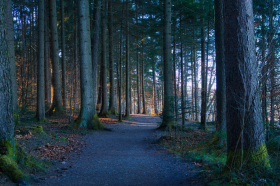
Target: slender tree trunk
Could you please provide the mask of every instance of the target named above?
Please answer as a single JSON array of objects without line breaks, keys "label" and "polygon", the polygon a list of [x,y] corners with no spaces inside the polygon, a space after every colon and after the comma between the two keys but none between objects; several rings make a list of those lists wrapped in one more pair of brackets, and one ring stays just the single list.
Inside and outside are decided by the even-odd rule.
[{"label": "slender tree trunk", "polygon": [[101,0],[98,0],[94,1],[94,11],[93,20],[93,24],[92,47],[92,60],[93,76],[92,74],[93,82],[93,93],[92,91],[94,106],[94,115],[96,115],[96,109],[97,87],[97,70],[98,52],[99,37],[100,23],[100,16],[101,10],[100,12],[101,6]]},{"label": "slender tree trunk", "polygon": [[126,117],[129,118],[130,114],[130,90],[129,83],[130,79],[129,74],[130,73],[129,70],[130,63],[129,60],[129,29],[129,20],[128,14],[129,10],[128,8],[129,0],[126,0]]},{"label": "slender tree trunk", "polygon": [[37,82],[37,105],[36,116],[39,121],[40,121],[44,120],[45,116],[45,110],[44,83],[44,18],[44,0],[39,0],[38,3],[38,25],[39,29],[38,38],[38,59]]},{"label": "slender tree trunk", "polygon": [[[119,34],[120,43],[119,41],[120,45],[120,49],[119,53],[120,51],[119,58],[119,82],[118,80],[119,84],[118,83],[119,87],[119,121],[122,122],[122,32],[123,22],[122,20],[124,19],[121,19],[120,36]],[[122,9],[122,14],[121,18],[123,18],[124,4],[123,2]]]},{"label": "slender tree trunk", "polygon": [[56,4],[56,0],[50,0],[50,20],[51,40],[51,50],[52,56],[51,54],[52,60],[51,58],[52,64],[52,76],[53,96],[53,100],[51,108],[47,111],[46,115],[51,115],[55,113],[60,113],[63,111],[62,102],[61,86],[60,71],[59,67],[58,48],[58,43],[57,24],[57,19]]},{"label": "slender tree trunk", "polygon": [[158,115],[157,102],[157,94],[156,85],[156,81],[155,66],[155,62],[154,60],[152,69],[153,73],[153,100],[154,112],[157,116]]},{"label": "slender tree trunk", "polygon": [[75,0],[73,1],[74,7],[74,15],[73,13],[74,19],[74,83],[75,81],[74,86],[75,87],[74,90],[75,90],[74,97],[74,109],[75,111],[78,106],[78,95],[79,91],[78,90],[78,76],[79,72],[78,67],[78,24],[77,7],[77,0]]},{"label": "slender tree trunk", "polygon": [[175,112],[175,118],[177,122],[178,116],[178,110],[177,101],[178,103],[177,98],[177,89],[176,76],[177,78],[176,73],[176,51],[175,53],[176,49],[176,19],[174,19],[174,23],[173,26],[174,24],[173,30],[174,34],[173,43],[173,80],[174,92],[174,96]]},{"label": "slender tree trunk", "polygon": [[115,89],[114,82],[114,61],[113,48],[114,50],[113,41],[113,11],[112,7],[113,2],[114,1],[110,0],[108,2],[108,19],[109,37],[109,64],[110,88],[110,95],[109,106],[109,110],[112,114],[116,114],[115,97],[115,92],[114,87]]},{"label": "slender tree trunk", "polygon": [[215,40],[216,58],[216,87],[217,85],[216,94],[216,109],[217,111],[216,132],[219,133],[219,144],[224,145],[226,144],[225,134],[224,134],[226,130],[226,89],[225,68],[225,64],[224,43],[224,32],[223,11],[223,0],[215,0],[215,32],[215,36],[216,42]]},{"label": "slender tree trunk", "polygon": [[240,0],[224,0],[224,27],[225,33],[224,37],[225,49],[225,54],[226,94],[226,111],[227,133],[227,161],[225,169],[239,171],[253,169],[257,169],[261,171],[267,170],[270,166],[265,143],[264,127],[261,116],[260,97],[258,86],[258,69],[256,59],[254,29],[253,2],[250,0],[238,1]]},{"label": "slender tree trunk", "polygon": [[67,105],[67,101],[66,82],[66,69],[65,52],[65,40],[64,17],[64,0],[60,0],[61,4],[61,46],[62,52],[61,50],[62,59],[61,57],[62,71],[62,100],[63,106],[65,109]]},{"label": "slender tree trunk", "polygon": [[180,40],[181,44],[180,42],[181,62],[181,104],[182,120],[182,125],[184,128],[185,122],[185,108],[184,91],[184,74],[183,57],[183,49],[182,42],[183,44],[182,33],[182,19],[180,15]]},{"label": "slender tree trunk", "polygon": [[273,37],[274,33],[273,18],[273,0],[269,0],[269,31],[268,36],[269,52],[268,56],[269,55],[268,59],[270,66],[270,76],[271,86],[270,90],[271,94],[270,98],[271,100],[271,108],[270,121],[270,125],[273,126],[275,122],[275,96],[276,98],[275,91],[275,65],[274,46],[274,42]]},{"label": "slender tree trunk", "polygon": [[142,92],[142,98],[143,106],[143,110],[142,114],[146,114],[146,107],[145,96],[144,81],[144,42],[142,39],[142,55],[141,53],[142,57],[141,56],[142,60],[142,64],[141,69],[142,67],[141,72],[141,76]]},{"label": "slender tree trunk", "polygon": [[45,15],[44,24],[44,33],[45,31],[44,40],[44,72],[45,78],[44,76],[45,82],[45,107],[48,108],[50,107],[51,103],[51,96],[50,79],[50,63],[49,46],[49,23],[48,19],[49,15],[48,8],[48,0],[45,0],[45,7],[44,11]]},{"label": "slender tree trunk", "polygon": [[107,29],[106,18],[106,14],[107,0],[106,0],[102,2],[101,22],[101,37],[102,41],[101,43],[102,47],[101,56],[101,74],[100,78],[102,79],[102,103],[101,110],[99,115],[102,116],[108,116],[108,105],[107,86],[107,69],[106,52],[107,54],[106,47],[106,43]]},{"label": "slender tree trunk", "polygon": [[172,125],[174,122],[174,102],[172,86],[172,62],[170,58],[171,58],[171,48],[170,44],[171,40],[171,0],[165,0],[164,3],[164,55],[164,101],[163,118],[162,125],[161,123],[160,128],[172,127]]},{"label": "slender tree trunk", "polygon": [[[205,57],[205,32],[204,21],[204,17],[203,13],[202,14],[201,21],[201,78],[202,82],[201,95],[201,125],[200,127],[205,130],[206,126],[206,106],[207,106],[206,102],[207,86],[206,78]],[[204,0],[201,0],[202,8],[202,12],[205,10],[204,9]]]}]

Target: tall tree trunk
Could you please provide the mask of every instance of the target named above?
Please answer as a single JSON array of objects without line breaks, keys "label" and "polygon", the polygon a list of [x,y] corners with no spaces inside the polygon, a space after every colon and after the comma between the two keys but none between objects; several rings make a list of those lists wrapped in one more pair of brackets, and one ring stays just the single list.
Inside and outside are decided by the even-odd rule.
[{"label": "tall tree trunk", "polygon": [[269,30],[268,37],[269,51],[268,58],[270,69],[270,76],[271,86],[270,90],[271,94],[270,98],[271,100],[271,106],[270,125],[273,126],[275,122],[275,96],[276,98],[275,91],[275,68],[274,43],[273,37],[274,33],[273,18],[273,0],[269,0]]},{"label": "tall tree trunk", "polygon": [[101,40],[102,38],[101,44],[102,48],[101,53],[101,72],[100,77],[102,80],[102,103],[101,110],[99,115],[102,116],[108,116],[108,105],[107,86],[107,69],[106,52],[107,54],[106,47],[106,43],[107,29],[106,18],[106,14],[107,0],[104,0],[102,3],[101,22]]},{"label": "tall tree trunk", "polygon": [[[122,38],[123,40],[122,36],[123,26],[123,22],[122,20],[124,19],[121,19],[120,35],[119,36],[120,41],[119,44],[120,42],[119,64],[119,78],[118,76],[119,80],[118,82],[119,90],[119,120],[121,123],[122,119]],[[122,13],[121,18],[123,18],[124,4],[123,2],[122,7]]]},{"label": "tall tree trunk", "polygon": [[13,25],[12,6],[11,7],[12,3],[11,0],[7,0],[5,1],[6,15],[6,27],[8,31],[7,34],[7,38],[9,50],[9,60],[10,66],[11,72],[10,70],[11,76],[11,87],[13,104],[13,108],[14,112],[18,112],[18,107],[17,88],[16,73],[15,56],[14,37],[14,31],[13,33],[14,28]]},{"label": "tall tree trunk", "polygon": [[38,36],[38,63],[37,68],[38,66],[37,75],[37,105],[36,116],[39,121],[40,121],[44,120],[45,116],[45,108],[44,81],[44,18],[44,0],[39,0],[38,3],[38,25],[39,29]]},{"label": "tall tree trunk", "polygon": [[7,30],[8,28],[11,29],[11,27],[6,28],[6,9],[7,7],[10,11],[11,10],[10,5],[11,7],[11,4],[7,4],[2,0],[0,0],[0,55],[0,86],[1,84],[0,93],[0,119],[1,117],[0,124],[0,139],[3,140],[9,140],[9,141],[13,140],[14,136],[14,126],[13,101],[11,79],[11,75],[9,57],[9,50],[7,34],[9,32],[14,32],[11,30]]},{"label": "tall tree trunk", "polygon": [[141,77],[142,93],[142,98],[143,106],[143,110],[142,114],[146,114],[146,107],[145,96],[144,81],[144,42],[142,39],[142,49],[141,54],[142,52],[141,57],[142,62],[141,69],[142,67],[141,72]]},{"label": "tall tree trunk", "polygon": [[184,91],[184,73],[183,56],[183,49],[182,42],[183,44],[182,33],[182,18],[180,15],[180,51],[181,57],[180,55],[181,59],[181,104],[182,120],[182,124],[183,128],[185,124],[185,108]]},{"label": "tall tree trunk", "polygon": [[80,67],[81,90],[81,109],[80,114],[78,118],[75,123],[75,127],[79,127],[91,129],[101,129],[105,127],[98,121],[100,120],[96,120],[96,116],[94,112],[94,104],[92,92],[93,92],[92,66],[91,49],[90,25],[89,6],[89,0],[79,0],[78,3],[79,28],[79,38],[80,42],[79,49],[80,63],[81,69]]},{"label": "tall tree trunk", "polygon": [[78,67],[78,24],[77,7],[77,0],[75,0],[73,1],[74,7],[74,15],[73,13],[74,19],[74,83],[75,81],[74,86],[75,87],[74,90],[75,90],[74,97],[74,109],[75,111],[78,106],[78,93],[79,95],[78,86],[78,76],[79,72]]},{"label": "tall tree trunk", "polygon": [[115,115],[116,114],[115,97],[115,92],[114,87],[115,89],[114,76],[114,61],[113,48],[114,50],[113,41],[113,11],[112,7],[113,2],[114,1],[110,0],[108,2],[108,19],[109,37],[109,65],[110,91],[109,109],[110,112]]},{"label": "tall tree trunk", "polygon": [[157,94],[156,85],[156,81],[155,66],[155,62],[154,60],[152,69],[153,73],[153,102],[154,112],[157,116],[158,115],[157,102]]},{"label": "tall tree trunk", "polygon": [[129,84],[130,80],[129,73],[130,73],[129,68],[130,64],[129,57],[129,26],[129,13],[128,15],[129,10],[128,6],[129,2],[129,0],[126,0],[126,117],[129,118],[130,114],[130,89]]},{"label": "tall tree trunk", "polygon": [[65,37],[64,14],[64,0],[60,0],[61,4],[61,49],[62,49],[61,53],[62,57],[61,59],[62,69],[62,100],[63,106],[65,109],[67,105],[67,101],[66,82],[66,69],[65,52]]},{"label": "tall tree trunk", "polygon": [[171,0],[165,0],[164,3],[164,55],[164,101],[163,118],[162,125],[161,123],[160,128],[164,128],[168,127],[171,128],[173,123],[174,123],[174,102],[172,86],[172,62],[170,58],[171,56],[171,48],[170,44],[171,40]]},{"label": "tall tree trunk", "polygon": [[214,4],[215,8],[215,36],[216,42],[215,40],[216,58],[216,91],[216,109],[217,111],[216,132],[219,133],[219,144],[223,145],[224,144],[225,146],[226,141],[225,137],[227,136],[224,134],[226,130],[226,90],[225,69],[225,64],[224,43],[224,32],[223,11],[223,0],[215,0]]},{"label": "tall tree trunk", "polygon": [[60,113],[63,111],[62,100],[61,87],[60,70],[59,66],[58,49],[58,42],[57,23],[57,19],[56,4],[56,0],[50,0],[50,21],[51,41],[51,50],[52,56],[51,54],[52,68],[52,78],[53,94],[53,98],[52,105],[46,114],[51,115],[55,113]]},{"label": "tall tree trunk", "polygon": [[177,102],[178,104],[177,97],[177,91],[176,76],[177,78],[176,73],[176,51],[175,53],[176,49],[176,19],[174,19],[174,21],[173,26],[174,24],[173,31],[174,35],[173,42],[173,80],[174,92],[174,96],[175,112],[175,118],[177,122],[178,116],[178,109]]},{"label": "tall tree trunk", "polygon": [[205,52],[205,35],[204,18],[204,14],[203,16],[204,10],[204,0],[201,0],[202,12],[203,12],[201,16],[201,78],[202,82],[201,95],[201,125],[200,127],[205,130],[206,126],[206,106],[207,106],[206,102],[207,86],[206,77]]},{"label": "tall tree trunk", "polygon": [[45,107],[48,108],[50,107],[51,103],[51,96],[50,79],[50,63],[49,46],[49,24],[48,17],[49,19],[48,4],[48,0],[45,0],[44,16],[44,33],[45,31],[44,40],[44,72],[45,78],[44,76],[45,84]]},{"label": "tall tree trunk", "polygon": [[[93,76],[92,74],[93,82],[93,93],[92,91],[94,106],[94,115],[98,115],[96,113],[96,107],[97,89],[97,70],[98,52],[99,37],[100,25],[100,16],[101,10],[100,12],[101,6],[101,0],[97,0],[95,1],[94,2],[94,11],[93,20],[93,24],[92,47],[92,60]],[[97,117],[96,118],[97,120]]]},{"label": "tall tree trunk", "polygon": [[227,133],[227,157],[226,170],[234,170],[238,171],[252,169],[265,170],[270,167],[265,142],[264,127],[261,116],[260,97],[258,87],[258,69],[256,59],[254,29],[253,2],[250,0],[238,1],[240,0],[224,0],[224,27],[225,33],[224,37],[225,49],[225,54],[226,94],[226,111]]},{"label": "tall tree trunk", "polygon": [[[140,78],[139,74],[140,76],[139,67],[140,69],[139,64],[139,47],[138,45],[139,39],[140,38],[136,37],[136,54],[137,68],[136,66],[137,70],[137,114],[140,114],[141,112],[141,105],[140,90]],[[138,7],[136,1],[137,0],[135,0],[136,8],[136,26],[138,26]]]}]

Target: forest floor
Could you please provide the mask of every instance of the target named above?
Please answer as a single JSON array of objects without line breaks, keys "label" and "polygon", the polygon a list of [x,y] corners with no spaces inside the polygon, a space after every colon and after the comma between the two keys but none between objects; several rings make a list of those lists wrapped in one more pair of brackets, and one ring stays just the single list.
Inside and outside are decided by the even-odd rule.
[{"label": "forest floor", "polygon": [[[170,132],[165,132],[156,130],[161,120],[158,116],[140,115],[131,115],[131,119],[120,123],[116,118],[100,118],[103,124],[113,131],[91,131],[83,130],[73,133],[67,131],[66,124],[69,120],[69,116],[64,115],[48,119],[52,124],[42,124],[47,137],[36,137],[35,133],[28,132],[24,135],[17,136],[18,143],[25,148],[28,153],[34,155],[34,157],[46,159],[49,165],[45,173],[35,172],[32,174],[36,179],[30,182],[30,185],[66,185],[81,185],[85,186],[90,185],[148,185],[203,185],[203,179],[197,175],[201,170],[197,164],[186,161],[164,149],[158,143],[158,139],[162,136],[166,136]],[[12,183],[3,176],[0,179],[0,185],[17,185]],[[20,132],[24,127],[18,126]],[[34,121],[34,125],[39,124]],[[64,141],[68,141],[65,145]]]}]

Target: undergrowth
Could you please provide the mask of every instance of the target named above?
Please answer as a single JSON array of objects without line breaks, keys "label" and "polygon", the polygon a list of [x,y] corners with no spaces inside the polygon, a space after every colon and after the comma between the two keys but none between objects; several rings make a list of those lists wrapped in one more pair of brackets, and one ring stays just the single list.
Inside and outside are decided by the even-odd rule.
[{"label": "undergrowth", "polygon": [[185,128],[181,130],[173,129],[168,135],[161,137],[160,141],[163,146],[173,153],[182,155],[180,156],[203,170],[200,171],[201,176],[205,178],[204,182],[208,185],[239,185],[250,186],[256,185],[273,186],[280,185],[280,137],[278,128],[270,132],[270,138],[266,143],[269,154],[271,167],[270,171],[261,172],[256,168],[249,170],[244,170],[237,172],[230,172],[225,174],[224,170],[227,157],[227,150],[225,146],[221,146],[214,142],[215,136],[215,132],[211,131],[207,131],[191,128]]}]

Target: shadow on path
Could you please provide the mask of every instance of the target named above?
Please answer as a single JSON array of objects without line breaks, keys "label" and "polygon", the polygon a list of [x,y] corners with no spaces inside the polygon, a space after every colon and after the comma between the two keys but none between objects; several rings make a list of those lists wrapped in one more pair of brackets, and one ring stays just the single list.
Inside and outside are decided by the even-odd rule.
[{"label": "shadow on path", "polygon": [[153,143],[162,135],[161,131],[154,131],[162,120],[156,116],[138,115],[131,115],[131,121],[107,125],[114,132],[102,131],[97,131],[85,136],[84,139],[87,143],[87,147],[83,150],[85,151],[79,155],[73,153],[70,158],[66,161],[65,166],[71,167],[62,177],[44,180],[38,185],[50,185],[54,186],[65,185],[81,186],[100,185],[110,185],[119,186],[134,185],[145,186],[198,185],[195,179],[194,174],[191,170],[191,165],[160,148]]}]

